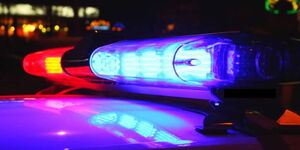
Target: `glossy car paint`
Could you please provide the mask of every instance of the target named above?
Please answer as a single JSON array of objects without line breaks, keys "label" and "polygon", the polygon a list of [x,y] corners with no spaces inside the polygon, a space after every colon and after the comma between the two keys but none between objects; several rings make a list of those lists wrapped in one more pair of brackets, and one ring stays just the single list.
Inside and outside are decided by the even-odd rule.
[{"label": "glossy car paint", "polygon": [[251,137],[234,132],[227,135],[209,136],[201,134],[195,131],[195,126],[201,125],[204,117],[201,115],[179,108],[146,101],[113,98],[79,97],[76,96],[63,98],[55,97],[42,98],[26,97],[14,97],[0,98],[0,149],[59,149],[63,150],[78,149],[144,149],[184,147],[188,148],[192,147],[213,148],[220,148],[220,146],[232,148],[237,146],[246,149],[262,149],[254,137]]}]

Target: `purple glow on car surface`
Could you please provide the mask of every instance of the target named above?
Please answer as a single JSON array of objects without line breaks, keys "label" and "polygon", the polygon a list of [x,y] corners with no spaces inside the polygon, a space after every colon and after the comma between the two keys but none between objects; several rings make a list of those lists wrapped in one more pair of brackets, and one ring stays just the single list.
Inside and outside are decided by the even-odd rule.
[{"label": "purple glow on car surface", "polygon": [[[133,134],[137,134],[147,139],[151,139],[157,142],[164,142],[174,144],[188,144],[193,142],[189,140],[183,140],[177,137],[169,132],[165,130],[155,126],[154,124],[145,120],[143,120],[133,117],[135,116],[119,113],[113,112],[113,114],[119,114],[117,118],[119,118],[119,119],[118,123],[112,122],[108,122],[104,121],[104,123],[102,118],[107,118],[107,115],[110,116],[111,112],[107,113],[103,113],[93,116],[90,121],[91,123],[92,124],[101,128],[106,128],[106,125],[108,125],[108,129],[112,131],[112,125],[115,125],[113,129],[116,128],[116,129],[120,127],[125,129],[130,129],[129,131],[127,130],[122,130],[127,133],[128,136],[136,136]],[[112,132],[120,136],[124,136],[125,134],[120,131],[116,132],[117,131]],[[164,119],[168,120],[167,116]],[[134,140],[134,143],[136,143],[136,140]]]},{"label": "purple glow on car surface", "polygon": [[[226,144],[251,144],[255,143],[255,138],[238,135],[227,136],[209,137],[200,134],[195,131],[195,126],[202,124],[204,116],[178,108],[170,106],[143,101],[137,101],[130,99],[102,98],[80,98],[74,97],[72,98],[37,98],[34,100],[25,100],[21,98],[11,101],[1,101],[0,110],[0,127],[0,147],[5,147],[5,149],[43,149],[47,150],[56,149],[86,149],[90,148],[103,149],[129,149],[168,148],[198,144],[202,146]],[[52,101],[55,99],[56,103],[62,105],[73,104],[66,107],[53,108],[53,105],[47,105],[48,100]],[[124,115],[132,119],[128,122],[125,120],[120,124],[120,120]],[[238,138],[242,138],[242,140],[235,140]],[[235,139],[230,141],[226,139]]]},{"label": "purple glow on car surface", "polygon": [[67,132],[65,131],[60,131],[56,133],[57,135],[62,136],[67,134]]}]

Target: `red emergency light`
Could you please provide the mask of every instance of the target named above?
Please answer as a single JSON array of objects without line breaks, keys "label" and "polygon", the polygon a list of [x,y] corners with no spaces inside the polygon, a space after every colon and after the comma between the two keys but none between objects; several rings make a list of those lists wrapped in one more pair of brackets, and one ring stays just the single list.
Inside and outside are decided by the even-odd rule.
[{"label": "red emergency light", "polygon": [[71,46],[69,47],[64,47],[49,49],[29,54],[24,58],[23,63],[23,67],[25,71],[29,74],[37,76],[46,77],[58,77],[58,76],[62,77],[66,76],[66,75],[61,66],[61,58],[64,53],[74,48],[75,47]]}]

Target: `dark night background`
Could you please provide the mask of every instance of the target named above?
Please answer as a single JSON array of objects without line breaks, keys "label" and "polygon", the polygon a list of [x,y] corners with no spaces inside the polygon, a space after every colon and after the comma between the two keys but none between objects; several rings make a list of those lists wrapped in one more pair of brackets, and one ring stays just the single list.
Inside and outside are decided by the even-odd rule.
[{"label": "dark night background", "polygon": [[[265,0],[197,0],[161,0],[157,1],[149,0],[77,0],[46,0],[42,1],[38,0],[24,1],[8,0],[4,0],[0,3],[6,3],[10,4],[17,3],[28,3],[38,5],[69,5],[74,8],[85,5],[98,7],[100,11],[100,15],[98,18],[104,19],[113,22],[118,21],[123,22],[126,27],[122,34],[129,39],[134,39],[160,37],[217,32],[237,30],[241,30],[264,34],[270,34],[276,36],[289,36],[298,37],[299,33],[297,17],[297,14],[289,15],[275,15],[265,10]],[[76,18],[74,19],[60,19],[60,22],[66,23],[69,27],[69,36],[64,39],[56,40],[48,40],[55,36],[51,35],[33,40],[29,40],[18,36],[4,36],[0,37],[0,95],[13,94],[32,94],[50,85],[51,84],[41,78],[32,76],[25,73],[22,68],[22,60],[25,55],[32,52],[43,49],[64,46],[74,45],[83,37],[88,34],[80,20]],[[167,24],[175,24],[174,30],[168,31]],[[46,21],[53,20],[58,19],[47,15]],[[18,16],[13,16],[14,19],[18,19]],[[2,15],[0,19],[6,17]],[[32,17],[27,18],[32,19]]]}]

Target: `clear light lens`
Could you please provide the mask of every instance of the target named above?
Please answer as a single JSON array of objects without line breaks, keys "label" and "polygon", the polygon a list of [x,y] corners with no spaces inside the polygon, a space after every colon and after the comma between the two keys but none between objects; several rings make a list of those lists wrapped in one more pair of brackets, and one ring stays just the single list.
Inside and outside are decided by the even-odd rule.
[{"label": "clear light lens", "polygon": [[[223,51],[222,54],[233,56],[234,46],[228,39],[221,39],[212,38],[209,36],[197,35],[199,36],[187,36],[171,38],[146,40],[140,41],[124,41],[97,48],[90,57],[90,65],[93,72],[99,77],[125,83],[167,85],[165,84],[174,85],[197,85],[210,84],[210,82],[222,82],[227,81],[226,79],[218,80],[214,72],[214,59],[220,59],[213,55],[216,52]],[[228,64],[227,72],[233,75],[233,64]],[[231,59],[228,63],[233,63]]]}]

